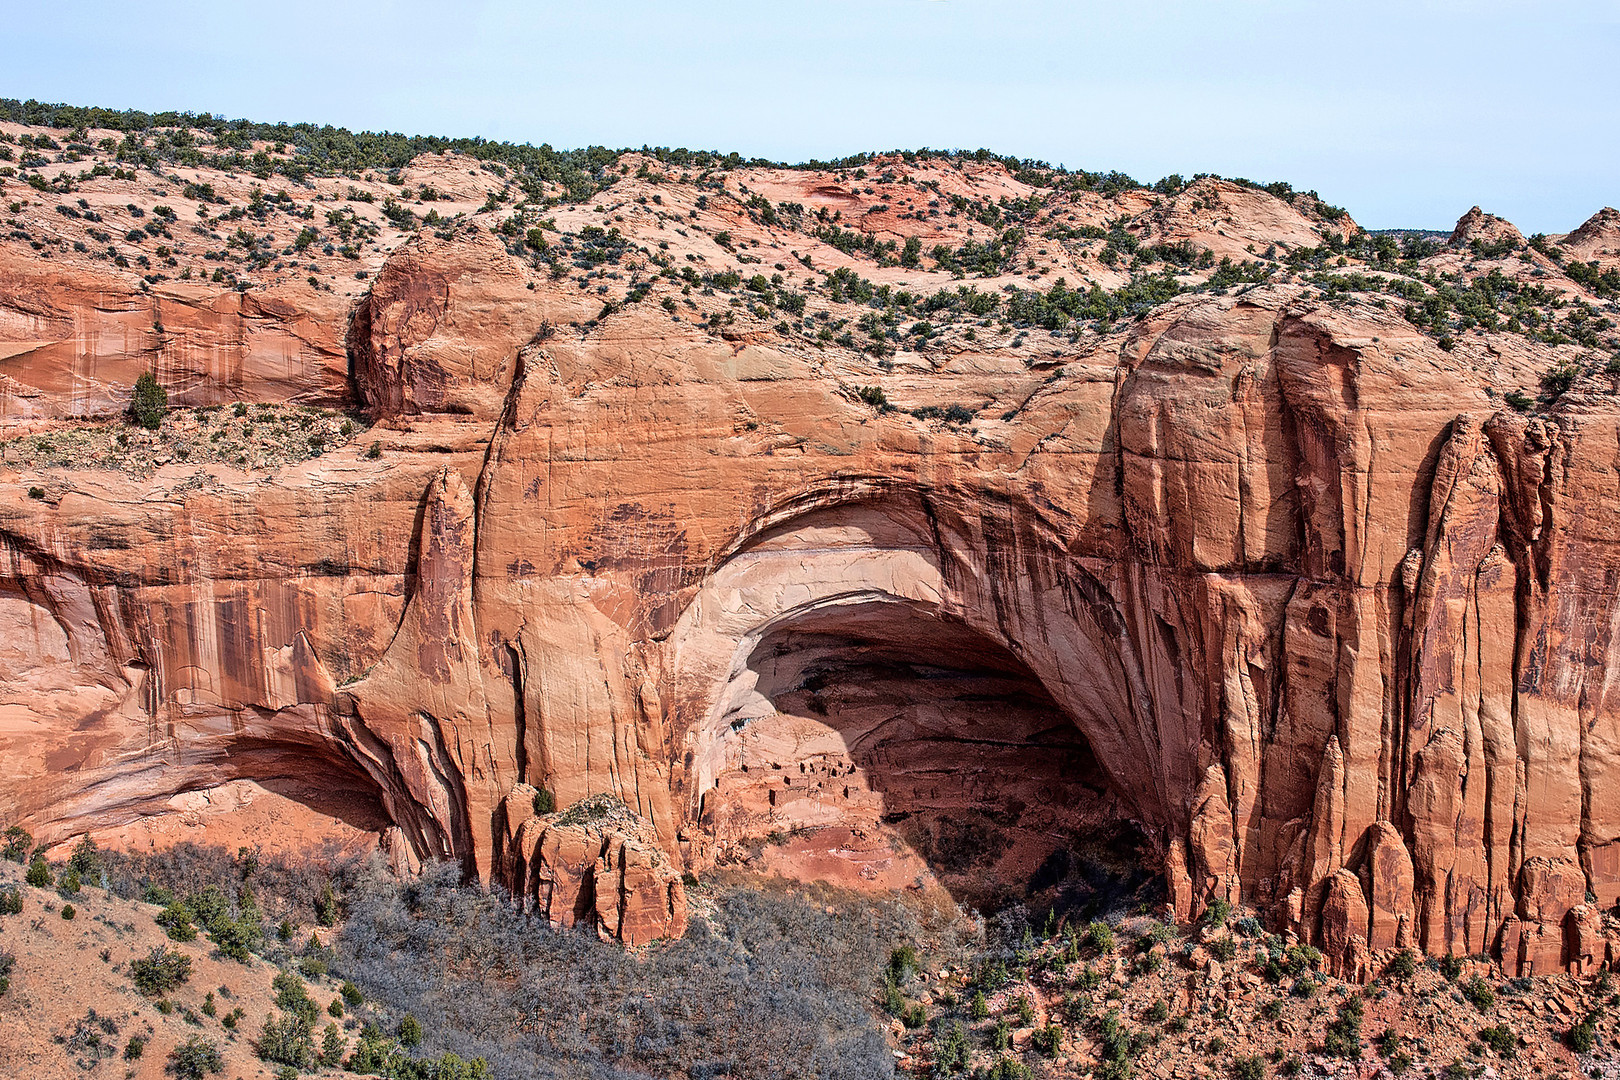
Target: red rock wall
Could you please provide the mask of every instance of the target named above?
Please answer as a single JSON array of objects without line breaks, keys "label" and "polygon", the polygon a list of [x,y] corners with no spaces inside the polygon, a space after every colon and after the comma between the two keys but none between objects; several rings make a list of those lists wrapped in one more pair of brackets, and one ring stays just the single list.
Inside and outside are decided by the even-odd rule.
[{"label": "red rock wall", "polygon": [[[333,341],[347,334],[359,396],[386,425],[379,461],[353,447],[264,479],[220,475],[203,484],[82,472],[59,499],[30,500],[21,473],[0,484],[0,617],[9,631],[0,784],[11,818],[52,840],[154,811],[176,790],[310,770],[375,790],[394,824],[389,841],[402,864],[447,857],[571,918],[587,877],[599,927],[638,941],[678,926],[681,860],[704,861],[700,810],[730,752],[727,711],[746,690],[748,651],[770,630],[848,602],[905,603],[961,623],[1019,659],[1084,734],[1122,805],[1156,837],[1183,917],[1217,898],[1250,901],[1357,973],[1375,952],[1409,944],[1436,954],[1501,949],[1512,966],[1541,970],[1600,954],[1584,901],[1620,902],[1620,730],[1614,710],[1619,412],[1605,394],[1570,393],[1537,419],[1498,409],[1489,377],[1384,311],[1327,306],[1296,285],[1173,300],[1129,331],[1089,341],[1054,378],[990,358],[938,376],[957,391],[1018,399],[1010,418],[957,429],[867,408],[849,385],[878,378],[859,357],[829,357],[766,339],[727,340],[635,310],[588,330],[539,334],[597,306],[543,281],[487,239],[414,242],[391,259],[341,335],[330,312],[293,313],[282,325],[317,324],[310,360],[263,393],[340,395]],[[514,815],[512,797],[543,786],[565,807],[597,792],[614,794],[646,825],[589,837]],[[79,392],[41,383],[43,417]],[[94,306],[58,289],[49,303],[69,312]],[[1534,353],[1499,361],[1535,371]]]}]

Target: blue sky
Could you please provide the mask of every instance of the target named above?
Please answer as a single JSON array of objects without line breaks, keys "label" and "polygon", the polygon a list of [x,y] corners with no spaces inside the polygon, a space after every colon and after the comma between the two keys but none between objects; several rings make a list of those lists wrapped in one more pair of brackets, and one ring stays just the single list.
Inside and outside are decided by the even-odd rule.
[{"label": "blue sky", "polygon": [[1531,231],[1568,231],[1601,206],[1620,203],[1620,0],[1582,3],[1427,0],[1307,3],[1296,0],[1064,3],[1035,0],[720,0],[551,3],[212,3],[5,3],[0,96],[146,109],[181,108],[263,120],[310,120],[363,128],[580,145],[686,145],[791,161],[907,146],[987,148],[1093,170],[1122,169],[1141,180],[1206,171],[1316,189],[1369,227],[1447,227],[1475,202]]}]

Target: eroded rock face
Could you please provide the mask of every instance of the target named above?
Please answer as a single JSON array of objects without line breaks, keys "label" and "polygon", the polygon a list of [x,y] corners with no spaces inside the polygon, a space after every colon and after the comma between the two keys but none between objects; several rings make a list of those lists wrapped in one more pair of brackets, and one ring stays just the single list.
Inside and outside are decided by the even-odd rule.
[{"label": "eroded rock face", "polygon": [[685,893],[678,867],[666,856],[645,819],[629,811],[613,796],[591,796],[561,813],[537,814],[535,803],[538,790],[519,783],[501,804],[505,825],[498,879],[525,906],[559,926],[592,925],[601,937],[632,945],[683,934],[686,923]]},{"label": "eroded rock face", "polygon": [[176,281],[141,291],[122,276],[84,268],[61,267],[0,250],[0,402],[0,431],[40,421],[118,412],[127,404],[131,387],[142,373],[156,368],[176,404],[203,405],[229,401],[289,401],[330,407],[344,403],[349,393],[344,343],[347,304],[331,295],[294,284],[255,294],[241,293],[222,285]]},{"label": "eroded rock face", "polygon": [[[1219,899],[1252,903],[1360,977],[1390,948],[1500,953],[1518,971],[1600,963],[1603,909],[1620,899],[1620,724],[1615,717],[1620,409],[1596,372],[1534,415],[1501,407],[1500,390],[1527,385],[1578,351],[1480,331],[1445,350],[1388,306],[1331,301],[1301,283],[1177,297],[1118,329],[1012,347],[925,343],[886,360],[817,343],[768,314],[729,321],[697,305],[734,307],[670,278],[623,308],[523,258],[487,227],[401,243],[351,311],[313,305],[282,317],[314,343],[278,379],[171,384],[198,403],[248,395],[364,402],[377,428],[339,451],[265,476],[173,463],[144,481],[92,468],[53,471],[49,498],[31,497],[38,470],[0,471],[0,791],[8,817],[53,841],[160,812],[178,792],[293,776],[363,793],[386,819],[389,852],[404,869],[448,857],[548,916],[636,943],[682,930],[681,872],[734,858],[770,834],[840,836],[802,871],[893,883],[868,840],[910,822],[925,857],[951,858],[937,823],[953,816],[989,823],[952,841],[973,845],[1001,829],[1009,866],[1045,865],[1027,837],[1131,820],[1164,864],[1180,917]],[[1304,239],[1354,227],[1251,190],[1204,181],[1161,206],[1128,192],[1149,236]],[[38,346],[6,374],[35,388],[16,408],[32,422],[75,414],[60,349],[91,282],[40,285]],[[695,190],[625,177],[618,210],[648,239],[637,269],[647,271],[656,236],[717,260],[727,247],[676,233],[648,205],[696,216]],[[750,188],[813,206],[859,206],[862,196],[811,174],[761,171]],[[750,217],[741,199],[723,220],[767,268],[810,242]],[[87,394],[106,405],[145,362],[132,346]],[[894,279],[955,287],[945,271],[862,268]],[[971,402],[972,422],[945,422],[925,410]],[[1107,221],[1103,196],[1083,192],[1075,210]],[[333,376],[340,340],[349,348],[353,382]],[[534,813],[542,789],[562,813]],[[1004,172],[980,178],[1016,194]]]}]

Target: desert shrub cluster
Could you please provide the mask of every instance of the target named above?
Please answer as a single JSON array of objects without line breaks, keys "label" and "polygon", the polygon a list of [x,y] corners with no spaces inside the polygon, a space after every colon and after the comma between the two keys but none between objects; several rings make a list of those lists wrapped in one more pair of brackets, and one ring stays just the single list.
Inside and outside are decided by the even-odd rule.
[{"label": "desert shrub cluster", "polygon": [[420,1041],[422,1054],[483,1058],[495,1076],[560,1077],[688,1076],[693,1077],[889,1077],[894,1060],[868,1009],[871,989],[889,959],[889,944],[908,933],[909,917],[899,905],[822,905],[783,893],[740,889],[716,893],[712,914],[695,916],[685,938],[632,953],[579,930],[555,930],[522,914],[500,896],[461,886],[456,872],[442,869],[403,886],[383,873],[366,876],[348,892],[348,917],[336,943],[335,970],[364,989],[373,1033],[369,1064],[389,1054],[388,1028]]}]

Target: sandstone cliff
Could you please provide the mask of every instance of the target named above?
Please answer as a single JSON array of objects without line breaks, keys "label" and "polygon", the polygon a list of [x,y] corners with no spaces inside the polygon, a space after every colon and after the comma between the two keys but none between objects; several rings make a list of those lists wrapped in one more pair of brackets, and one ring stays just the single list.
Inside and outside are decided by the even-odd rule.
[{"label": "sandstone cliff", "polygon": [[[683,925],[680,877],[780,833],[785,870],[889,882],[911,859],[963,888],[988,865],[1024,874],[1047,853],[1034,839],[1134,821],[1162,863],[1183,917],[1216,898],[1253,903],[1353,974],[1381,949],[1500,953],[1515,971],[1606,961],[1619,938],[1596,912],[1620,903],[1620,723],[1615,712],[1620,406],[1604,357],[1613,348],[1613,288],[1522,247],[1513,227],[1472,211],[1457,230],[1516,250],[1445,250],[1405,264],[1324,204],[1206,178],[1175,194],[1070,185],[972,161],[877,159],[866,170],[688,169],[625,154],[589,200],[523,208],[486,170],[443,167],[478,183],[438,228],[394,228],[361,199],[345,205],[376,237],[340,301],[332,258],[287,251],[238,269],[250,288],[141,278],[69,249],[75,221],[10,181],[30,242],[0,242],[1,421],[29,433],[0,462],[0,803],[6,817],[53,841],[171,813],[177,793],[315,777],[349,801],[339,816],[386,819],[384,842],[402,866],[449,857],[551,916],[640,942]],[[54,431],[115,420],[128,384],[150,367],[187,406],[266,401],[351,409],[370,429],[312,459],[256,468],[172,459],[145,475],[38,447]],[[82,180],[106,216],[174,180]],[[564,810],[603,795],[624,805],[589,827],[535,815],[542,789]],[[323,180],[266,215],[274,246],[291,237],[299,206],[345,194]],[[912,855],[872,854],[889,828],[907,837]]]}]

